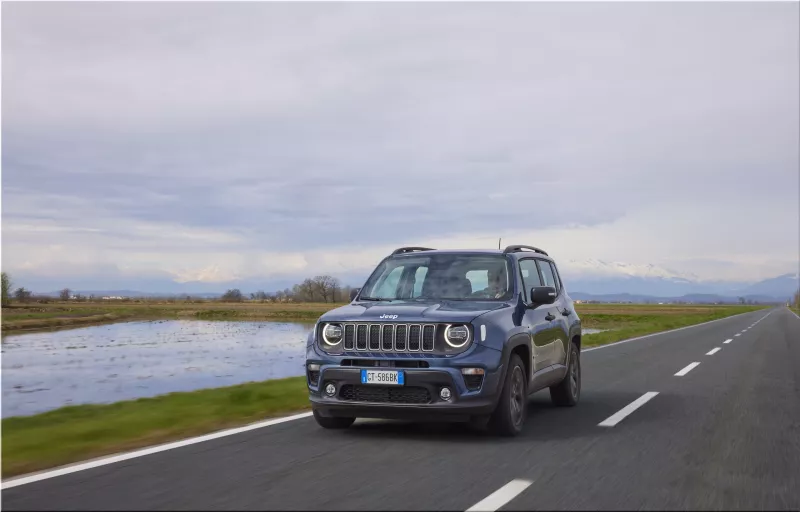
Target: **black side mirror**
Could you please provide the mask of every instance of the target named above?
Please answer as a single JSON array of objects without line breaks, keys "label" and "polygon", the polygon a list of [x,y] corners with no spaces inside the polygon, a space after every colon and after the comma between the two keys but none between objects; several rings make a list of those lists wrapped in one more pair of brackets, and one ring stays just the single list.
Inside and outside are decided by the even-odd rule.
[{"label": "black side mirror", "polygon": [[537,287],[532,287],[530,291],[530,303],[535,305],[542,304],[551,304],[555,302],[556,296],[556,290],[554,287],[546,286],[541,286]]},{"label": "black side mirror", "polygon": [[360,290],[360,288],[354,288],[356,289],[351,289],[350,294],[350,301],[352,302],[358,294]]}]

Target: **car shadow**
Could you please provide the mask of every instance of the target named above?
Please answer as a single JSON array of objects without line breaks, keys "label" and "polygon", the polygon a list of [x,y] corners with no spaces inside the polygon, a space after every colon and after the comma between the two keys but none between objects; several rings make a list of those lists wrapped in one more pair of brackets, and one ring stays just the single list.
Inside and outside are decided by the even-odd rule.
[{"label": "car shadow", "polygon": [[559,407],[552,404],[548,390],[543,390],[531,396],[528,405],[526,423],[521,434],[511,438],[498,437],[483,429],[477,428],[465,423],[418,420],[418,421],[361,419],[342,433],[347,436],[377,438],[420,440],[440,442],[471,443],[514,443],[527,440],[557,440],[596,436],[603,430],[598,424],[640,396],[641,392],[627,392],[595,390],[583,392],[579,403],[573,407]]}]

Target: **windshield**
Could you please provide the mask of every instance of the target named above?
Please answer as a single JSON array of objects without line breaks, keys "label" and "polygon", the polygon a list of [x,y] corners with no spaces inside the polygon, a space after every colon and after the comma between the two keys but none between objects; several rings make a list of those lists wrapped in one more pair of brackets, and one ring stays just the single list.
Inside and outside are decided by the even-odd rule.
[{"label": "windshield", "polygon": [[511,290],[507,259],[501,255],[434,254],[425,256],[404,256],[388,258],[382,262],[366,283],[360,296],[360,300],[406,300],[410,299],[431,300],[508,300],[511,296]]}]

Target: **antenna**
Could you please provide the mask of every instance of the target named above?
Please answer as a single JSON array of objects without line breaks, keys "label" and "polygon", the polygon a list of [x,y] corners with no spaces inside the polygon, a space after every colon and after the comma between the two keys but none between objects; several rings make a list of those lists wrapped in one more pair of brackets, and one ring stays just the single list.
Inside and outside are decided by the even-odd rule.
[{"label": "antenna", "polygon": [[499,238],[498,243],[498,251],[501,247],[501,242],[502,238]]}]

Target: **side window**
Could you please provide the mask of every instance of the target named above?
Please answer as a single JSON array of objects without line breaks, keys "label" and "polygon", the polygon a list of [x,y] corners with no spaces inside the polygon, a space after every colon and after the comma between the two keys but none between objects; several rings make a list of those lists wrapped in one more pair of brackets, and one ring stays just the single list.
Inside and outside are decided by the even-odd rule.
[{"label": "side window", "polygon": [[556,288],[557,295],[559,290],[552,268],[547,261],[537,260],[544,280],[544,286],[548,286]]},{"label": "side window", "polygon": [[523,296],[526,302],[529,300],[528,295],[532,287],[542,286],[542,284],[536,264],[536,260],[532,259],[524,259],[519,262],[520,273],[521,273],[523,284]]},{"label": "side window", "polygon": [[378,285],[376,289],[371,295],[375,297],[390,297],[392,298],[396,296],[397,286],[404,270],[404,266],[398,266],[392,270],[389,274],[384,277],[383,282]]},{"label": "side window", "polygon": [[425,278],[427,274],[428,268],[426,267],[418,267],[414,275],[415,281],[412,297],[420,297]]},{"label": "side window", "polygon": [[560,275],[557,269],[555,263],[551,262],[549,263],[551,267],[556,280],[557,286],[557,291],[559,294],[563,287],[563,284],[561,280]]}]

